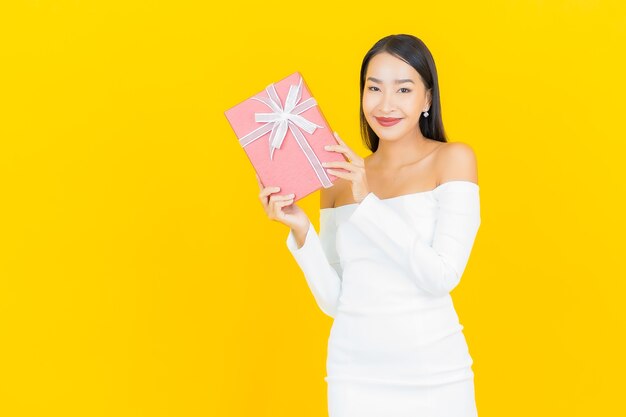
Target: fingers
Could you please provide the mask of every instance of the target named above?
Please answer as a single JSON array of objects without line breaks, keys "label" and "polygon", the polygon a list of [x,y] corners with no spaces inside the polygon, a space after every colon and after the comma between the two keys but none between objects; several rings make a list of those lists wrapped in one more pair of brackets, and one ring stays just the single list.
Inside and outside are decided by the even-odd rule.
[{"label": "fingers", "polygon": [[348,160],[353,161],[358,160],[360,157],[354,153],[351,149],[344,145],[326,145],[324,150],[331,151],[342,153],[346,156]]},{"label": "fingers", "polygon": [[295,197],[290,197],[290,198],[273,201],[270,206],[270,210],[273,214],[274,218],[279,218],[284,217],[284,213],[285,214],[282,210],[283,207],[293,204],[294,198]]},{"label": "fingers", "polygon": [[277,206],[279,210],[283,206],[293,203],[295,197],[294,193],[286,195],[282,195],[274,194],[280,191],[280,187],[264,187],[259,194],[261,202],[266,211],[270,216],[275,215]]},{"label": "fingers", "polygon": [[269,194],[277,192],[280,190],[280,187],[264,187],[259,194],[259,196],[261,199],[265,199]]},{"label": "fingers", "polygon": [[280,202],[285,201],[292,200],[295,198],[295,194],[293,192],[292,194],[284,195],[271,195],[269,199],[269,203]]},{"label": "fingers", "polygon": [[364,166],[363,159],[352,150],[339,136],[337,132],[333,132],[335,137],[340,144],[334,145],[326,145],[325,150],[333,151],[343,153],[347,158],[349,160],[358,166]]},{"label": "fingers", "polygon": [[263,206],[266,211],[268,210],[268,195],[278,192],[281,189],[278,187],[264,187],[259,194],[259,197]]},{"label": "fingers", "polygon": [[334,169],[326,168],[326,172],[335,176],[342,178],[351,180],[355,178],[356,173],[360,168],[356,166],[349,162],[341,161],[334,161],[330,162],[326,162],[321,164],[325,167],[330,167],[328,166],[343,168],[349,172]]},{"label": "fingers", "polygon": [[336,170],[328,169],[327,172],[337,177],[352,181],[355,177],[355,174],[351,172],[345,172]]},{"label": "fingers", "polygon": [[325,147],[325,151],[326,150],[334,151],[344,153],[349,153],[350,151],[350,149],[343,145],[326,145]]},{"label": "fingers", "polygon": [[348,145],[342,140],[337,132],[334,132],[334,135],[337,140],[339,143],[339,144],[344,146],[349,149]]},{"label": "fingers", "polygon": [[332,161],[321,163],[325,167],[336,167],[343,168],[349,172],[326,168],[327,173],[331,174],[335,176],[353,181],[357,178],[358,172],[362,169],[359,167],[354,165],[353,163],[344,161]]},{"label": "fingers", "polygon": [[322,165],[324,167],[343,168],[349,171],[354,171],[356,167],[355,166],[352,162],[342,161],[329,161],[327,162],[323,162]]},{"label": "fingers", "polygon": [[296,195],[292,193],[287,195],[271,195],[269,200],[268,207],[268,215],[273,219],[283,218],[285,213],[282,210],[283,207],[293,204],[295,196]]}]

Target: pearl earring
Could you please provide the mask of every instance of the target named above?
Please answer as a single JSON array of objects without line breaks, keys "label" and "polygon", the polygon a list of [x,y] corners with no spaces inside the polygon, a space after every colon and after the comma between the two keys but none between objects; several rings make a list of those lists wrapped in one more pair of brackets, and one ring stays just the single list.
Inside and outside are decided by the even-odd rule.
[{"label": "pearl earring", "polygon": [[429,115],[428,111],[425,111],[424,113],[424,117],[428,117]]}]

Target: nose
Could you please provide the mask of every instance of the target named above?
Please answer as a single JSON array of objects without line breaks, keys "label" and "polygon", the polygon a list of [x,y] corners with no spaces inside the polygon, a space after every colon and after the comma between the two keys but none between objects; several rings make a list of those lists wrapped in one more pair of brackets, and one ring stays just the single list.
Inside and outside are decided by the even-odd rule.
[{"label": "nose", "polygon": [[391,112],[394,108],[393,94],[386,90],[383,94],[381,103],[380,104],[380,108],[381,112],[386,114]]}]

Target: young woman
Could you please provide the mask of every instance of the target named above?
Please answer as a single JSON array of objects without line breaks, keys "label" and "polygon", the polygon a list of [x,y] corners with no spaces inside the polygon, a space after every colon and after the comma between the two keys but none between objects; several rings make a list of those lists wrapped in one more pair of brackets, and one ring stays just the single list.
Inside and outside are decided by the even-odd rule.
[{"label": "young woman", "polygon": [[320,230],[319,237],[306,215],[293,201],[293,196],[277,194],[276,187],[259,185],[261,201],[269,217],[290,227],[287,245],[303,273],[320,309],[334,319],[328,343],[327,373],[329,413],[331,417],[367,417],[426,416],[465,417],[477,416],[471,356],[450,293],[458,284],[467,264],[480,223],[479,191],[475,153],[470,146],[461,142],[448,143],[443,129],[437,72],[430,52],[421,40],[411,35],[392,35],[379,40],[364,57],[360,76],[362,137],[372,153],[363,160],[335,133],[338,143],[327,150],[343,153],[349,161],[328,163],[328,172],[339,177],[331,188],[321,190]]}]

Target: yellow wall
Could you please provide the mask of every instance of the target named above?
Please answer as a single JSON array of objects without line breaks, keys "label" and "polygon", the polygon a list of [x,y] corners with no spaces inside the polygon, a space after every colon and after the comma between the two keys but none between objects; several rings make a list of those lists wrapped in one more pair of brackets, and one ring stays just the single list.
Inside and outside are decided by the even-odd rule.
[{"label": "yellow wall", "polygon": [[[478,154],[482,223],[466,274],[453,296],[473,358],[480,417],[622,415],[626,342],[624,247],[625,82],[626,7],[622,1],[372,2],[343,6],[337,0],[301,3],[225,2],[216,9],[206,1],[4,1],[0,7],[0,416],[324,416],[326,412],[325,362],[327,338],[332,321],[319,310],[285,244],[288,228],[263,216],[253,170],[222,112],[294,71],[301,71],[333,128],[364,157],[367,153],[358,131],[358,77],[362,57],[378,38],[395,33],[411,33],[423,39],[432,51],[440,74],[444,122],[451,140],[469,143]],[[318,193],[300,202],[318,228]]]}]

